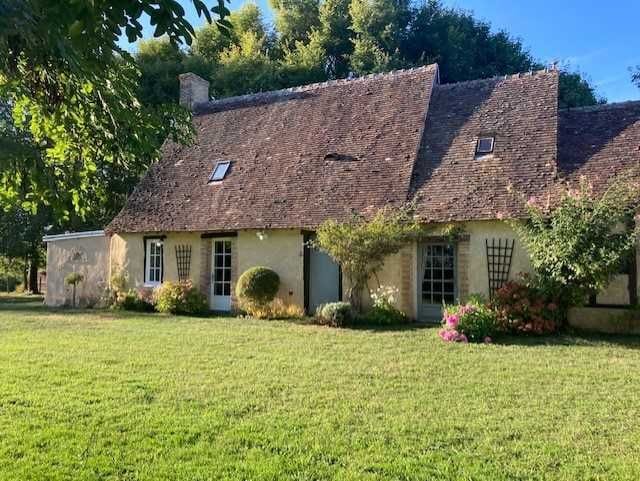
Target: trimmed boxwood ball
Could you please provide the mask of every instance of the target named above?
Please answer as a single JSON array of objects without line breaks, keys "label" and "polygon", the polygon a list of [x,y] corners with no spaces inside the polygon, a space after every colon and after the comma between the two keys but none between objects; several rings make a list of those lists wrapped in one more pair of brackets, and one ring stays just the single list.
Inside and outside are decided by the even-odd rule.
[{"label": "trimmed boxwood ball", "polygon": [[236,285],[236,295],[242,304],[247,303],[255,305],[265,305],[274,300],[280,286],[280,279],[277,273],[271,269],[266,267],[259,266],[248,269],[240,276]]}]

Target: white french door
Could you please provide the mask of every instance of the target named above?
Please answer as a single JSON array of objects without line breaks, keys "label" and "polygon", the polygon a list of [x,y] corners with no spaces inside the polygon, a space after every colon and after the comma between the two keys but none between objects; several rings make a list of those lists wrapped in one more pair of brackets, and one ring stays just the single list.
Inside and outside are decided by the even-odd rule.
[{"label": "white french door", "polygon": [[231,254],[232,244],[230,239],[214,239],[212,249],[212,261],[210,308],[216,311],[231,311]]}]

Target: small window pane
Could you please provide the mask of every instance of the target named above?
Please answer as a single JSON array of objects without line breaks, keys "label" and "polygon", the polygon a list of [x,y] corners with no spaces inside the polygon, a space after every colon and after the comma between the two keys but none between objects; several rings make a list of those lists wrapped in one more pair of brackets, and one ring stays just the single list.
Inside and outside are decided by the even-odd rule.
[{"label": "small window pane", "polygon": [[487,154],[493,152],[494,144],[494,137],[485,137],[483,138],[479,138],[477,143],[476,154]]},{"label": "small window pane", "polygon": [[228,171],[230,164],[229,160],[224,162],[217,162],[211,175],[208,181],[219,181],[223,180]]}]

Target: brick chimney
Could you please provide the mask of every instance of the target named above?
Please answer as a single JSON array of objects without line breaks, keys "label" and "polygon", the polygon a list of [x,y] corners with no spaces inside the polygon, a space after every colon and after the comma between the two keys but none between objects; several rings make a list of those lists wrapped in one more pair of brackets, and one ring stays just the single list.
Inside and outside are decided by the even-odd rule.
[{"label": "brick chimney", "polygon": [[198,105],[205,103],[209,101],[209,82],[193,73],[189,72],[179,75],[180,87],[180,96],[179,101],[180,105],[192,111],[196,109]]}]

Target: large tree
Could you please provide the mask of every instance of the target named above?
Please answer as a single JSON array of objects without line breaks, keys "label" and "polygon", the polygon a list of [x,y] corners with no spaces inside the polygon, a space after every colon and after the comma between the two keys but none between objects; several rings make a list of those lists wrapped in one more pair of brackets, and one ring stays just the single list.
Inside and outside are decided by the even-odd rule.
[{"label": "large tree", "polygon": [[[162,88],[166,98],[178,99],[178,87],[174,73],[190,68],[212,80],[211,93],[216,96],[235,95],[363,74],[439,62],[442,82],[453,82],[526,71],[545,67],[519,41],[503,31],[493,32],[489,23],[478,20],[469,12],[443,6],[439,1],[433,0],[418,5],[402,0],[272,0],[275,13],[275,29],[270,29],[264,24],[258,7],[251,2],[229,16],[235,34],[227,38],[216,29],[208,26],[197,31],[193,47],[183,58],[163,67],[170,75],[159,75],[158,67],[145,62],[141,66],[144,79],[150,79],[150,88],[155,89],[159,83],[172,90]],[[560,77],[560,107],[570,107],[595,104],[600,101],[590,83],[578,73],[562,71]],[[194,65],[184,65],[189,60]]]},{"label": "large tree", "polygon": [[[89,2],[70,0],[4,0],[0,5],[0,150],[0,211],[18,220],[25,229],[22,240],[30,242],[31,269],[37,269],[39,261],[34,245],[39,245],[44,225],[50,223],[58,228],[71,223],[92,223],[111,215],[121,206],[124,198],[139,176],[157,156],[162,143],[168,136],[180,141],[188,140],[191,132],[188,112],[171,103],[141,103],[138,97],[139,70],[129,54],[118,46],[119,38],[124,35],[132,42],[142,37],[141,16],[148,16],[156,36],[165,35],[172,45],[192,44],[194,30],[187,20],[182,6],[175,0],[96,0]],[[218,0],[211,11],[202,0],[191,0],[199,14],[211,22],[213,13],[221,29],[227,29],[231,26],[224,18],[228,13],[223,0]]]},{"label": "large tree", "polygon": [[[186,19],[184,9],[177,1],[123,0],[97,0],[92,2],[32,0],[5,0],[0,6],[0,97],[12,110],[14,138],[4,129],[2,143],[18,145],[27,136],[39,152],[18,161],[0,151],[0,180],[5,188],[4,202],[25,202],[32,211],[40,205],[52,205],[57,215],[65,215],[70,203],[78,213],[86,209],[85,199],[98,188],[96,176],[104,168],[132,168],[139,171],[138,162],[147,163],[157,155],[159,144],[167,135],[182,136],[185,117],[172,108],[169,112],[141,105],[137,97],[138,72],[129,55],[118,46],[118,39],[124,33],[131,42],[142,36],[141,15],[147,15],[155,29],[154,35],[166,35],[172,44],[191,43],[195,31]],[[199,13],[211,21],[211,13],[201,0],[192,0]],[[223,0],[219,0],[213,11],[219,15],[228,14]],[[166,122],[170,114],[178,115],[177,122]],[[229,22],[220,20],[226,28]]]}]

